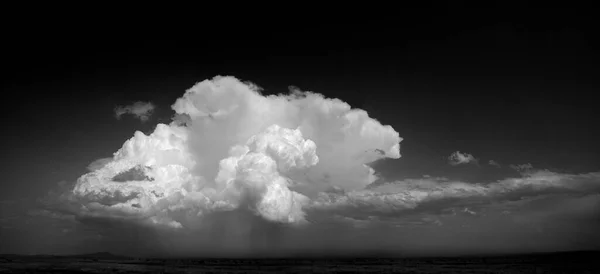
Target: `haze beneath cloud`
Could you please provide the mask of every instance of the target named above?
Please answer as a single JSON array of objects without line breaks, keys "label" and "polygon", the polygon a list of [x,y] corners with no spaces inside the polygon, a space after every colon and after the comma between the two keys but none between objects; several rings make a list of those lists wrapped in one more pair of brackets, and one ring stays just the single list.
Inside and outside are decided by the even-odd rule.
[{"label": "haze beneath cloud", "polygon": [[[600,228],[600,173],[566,174],[529,168],[521,177],[504,179],[491,183],[473,183],[429,177],[371,184],[380,178],[372,166],[377,160],[400,159],[401,136],[393,127],[382,124],[363,110],[356,109],[339,99],[326,98],[318,93],[294,90],[287,94],[263,96],[257,86],[231,77],[217,77],[197,83],[171,106],[176,114],[171,124],[158,124],[150,135],[137,131],[110,159],[100,159],[88,165],[89,173],[82,175],[76,182],[63,184],[43,200],[45,209],[35,214],[70,222],[72,230],[84,230],[105,248],[131,254],[188,256],[288,256],[303,254],[345,254],[367,252],[493,252],[600,247],[600,238],[592,232]],[[450,164],[455,165],[478,162],[472,155],[457,151],[449,157]]]}]

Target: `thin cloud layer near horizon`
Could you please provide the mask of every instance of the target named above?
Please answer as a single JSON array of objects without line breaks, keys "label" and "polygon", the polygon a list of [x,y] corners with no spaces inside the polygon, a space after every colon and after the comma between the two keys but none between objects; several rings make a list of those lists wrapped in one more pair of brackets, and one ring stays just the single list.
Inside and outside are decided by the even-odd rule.
[{"label": "thin cloud layer near horizon", "polygon": [[[600,172],[573,174],[534,168],[530,165],[511,165],[520,174],[489,182],[470,182],[426,175],[414,178],[390,180],[380,176],[376,163],[401,159],[403,139],[393,126],[382,124],[365,111],[351,106],[339,98],[328,98],[315,91],[290,90],[289,94],[262,95],[258,86],[243,79],[218,76],[196,83],[171,105],[175,113],[172,123],[158,123],[151,133],[136,132],[109,158],[101,158],[89,164],[87,173],[80,176],[76,181],[63,183],[41,200],[42,208],[29,211],[29,215],[51,220],[63,233],[75,250],[77,245],[88,245],[98,249],[127,254],[173,256],[293,256],[299,254],[317,254],[338,255],[383,252],[398,254],[423,254],[517,252],[600,248],[600,237],[595,233],[600,227]],[[450,166],[477,164],[479,160],[472,155],[457,151],[448,158]],[[497,162],[489,160],[494,169],[502,168]]]}]

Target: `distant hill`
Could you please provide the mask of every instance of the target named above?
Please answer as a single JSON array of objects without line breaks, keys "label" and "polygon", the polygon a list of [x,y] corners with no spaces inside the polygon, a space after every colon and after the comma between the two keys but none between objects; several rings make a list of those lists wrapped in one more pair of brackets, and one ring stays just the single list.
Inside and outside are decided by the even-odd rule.
[{"label": "distant hill", "polygon": [[11,259],[9,258],[16,259],[24,259],[28,258],[37,259],[62,259],[66,258],[73,259],[108,260],[128,260],[133,258],[125,256],[113,254],[108,252],[99,252],[95,253],[84,254],[64,255],[58,255],[38,254],[34,255],[12,254],[0,254],[0,258]]},{"label": "distant hill", "polygon": [[81,254],[75,255],[59,256],[62,257],[78,258],[83,259],[90,259],[109,260],[120,260],[131,259],[131,258],[126,256],[113,254],[108,252],[96,252],[98,253]]},{"label": "distant hill", "polygon": [[294,260],[298,259],[321,260],[334,260],[339,259],[343,260],[350,259],[398,259],[402,260],[437,259],[481,259],[485,258],[490,259],[515,258],[525,258],[547,260],[583,260],[592,258],[595,259],[600,257],[600,250],[591,250],[587,251],[570,251],[548,252],[520,253],[498,254],[448,255],[400,256],[389,254],[357,254],[342,256],[327,256],[327,254],[299,254],[296,256],[290,256],[282,258],[256,257],[257,258],[223,257],[184,257],[180,258],[176,257],[163,258],[159,257],[152,257],[144,258],[119,255],[108,252],[100,252],[83,254],[63,255],[55,255],[41,254],[35,255],[13,254],[0,254],[0,260],[13,259],[73,259],[96,260],[177,260],[185,259],[186,260],[254,260],[289,259]]}]

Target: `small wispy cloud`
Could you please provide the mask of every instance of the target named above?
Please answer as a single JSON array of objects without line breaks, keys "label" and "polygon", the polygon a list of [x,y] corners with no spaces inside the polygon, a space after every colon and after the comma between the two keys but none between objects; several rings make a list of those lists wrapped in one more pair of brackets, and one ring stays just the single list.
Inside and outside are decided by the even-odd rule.
[{"label": "small wispy cloud", "polygon": [[116,119],[120,119],[122,115],[130,114],[144,122],[148,120],[152,114],[155,108],[154,104],[150,102],[145,102],[139,101],[130,105],[124,106],[117,106],[114,111]]},{"label": "small wispy cloud", "polygon": [[500,168],[501,168],[501,165],[497,162],[493,160],[489,160],[488,164],[495,167]]},{"label": "small wispy cloud", "polygon": [[453,153],[448,157],[449,164],[454,166],[462,164],[467,164],[469,163],[478,164],[478,159],[476,159],[473,155],[466,153],[462,153],[459,151],[457,151]]},{"label": "small wispy cloud", "polygon": [[533,168],[533,166],[529,163],[525,164],[515,165],[512,164],[509,166],[510,168],[515,170],[521,173],[526,173],[532,170]]}]

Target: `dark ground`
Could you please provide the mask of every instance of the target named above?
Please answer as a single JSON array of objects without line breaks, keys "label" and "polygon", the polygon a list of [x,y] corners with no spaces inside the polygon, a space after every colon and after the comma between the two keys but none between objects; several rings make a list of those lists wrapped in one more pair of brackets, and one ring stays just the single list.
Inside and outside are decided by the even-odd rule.
[{"label": "dark ground", "polygon": [[505,256],[401,258],[329,259],[147,259],[120,257],[106,253],[72,256],[52,256],[40,255],[36,256],[6,255],[0,255],[0,273],[600,273],[600,251],[591,252],[570,252]]}]

